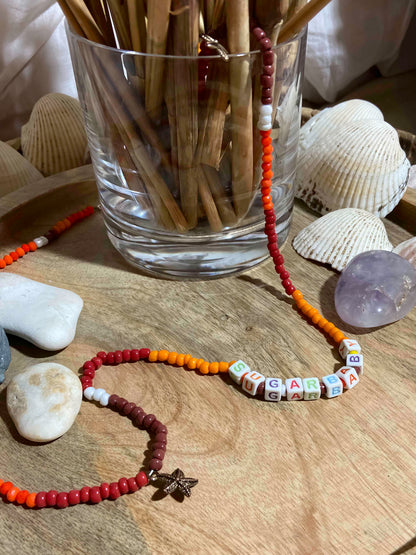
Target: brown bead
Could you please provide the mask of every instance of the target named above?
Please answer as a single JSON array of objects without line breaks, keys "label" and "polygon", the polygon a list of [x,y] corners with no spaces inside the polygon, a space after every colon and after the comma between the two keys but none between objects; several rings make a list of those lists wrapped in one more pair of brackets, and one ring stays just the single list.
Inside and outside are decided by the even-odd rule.
[{"label": "brown bead", "polygon": [[134,424],[137,426],[142,426],[144,418],[145,418],[146,414],[145,412],[140,412],[135,419]]},{"label": "brown bead", "polygon": [[167,437],[166,433],[157,433],[155,436],[154,440],[158,442],[161,441],[167,442]]},{"label": "brown bead", "polygon": [[266,75],[273,75],[274,70],[274,66],[272,65],[264,65],[263,68],[263,73]]},{"label": "brown bead", "polygon": [[116,408],[121,412],[124,407],[128,402],[126,399],[120,397],[116,402]]},{"label": "brown bead", "polygon": [[167,434],[168,432],[166,426],[160,423],[158,427],[155,431],[156,434],[161,433]]},{"label": "brown bead", "polygon": [[162,460],[156,458],[152,458],[149,464],[149,468],[152,470],[154,470],[159,471],[162,467],[163,465]]},{"label": "brown bead", "polygon": [[148,429],[151,425],[156,419],[156,416],[152,414],[147,414],[143,421],[143,426]]},{"label": "brown bead", "polygon": [[166,451],[166,442],[162,441],[160,441],[152,444],[152,448],[155,450],[158,449],[162,449],[160,450]]},{"label": "brown bead", "polygon": [[266,37],[266,36],[265,32],[259,27],[255,27],[252,32],[254,36],[257,41],[262,41],[260,40]]},{"label": "brown bead", "polygon": [[326,388],[324,384],[325,383],[320,382],[320,384],[321,396],[327,395],[326,394]]},{"label": "brown bead", "polygon": [[262,87],[262,96],[266,97],[270,96],[271,98],[272,94],[272,88],[268,87]]},{"label": "brown bead", "polygon": [[264,65],[273,65],[274,63],[274,55],[272,51],[271,50],[267,50],[269,51],[263,52],[263,57],[262,55]]},{"label": "brown bead", "polygon": [[260,41],[260,47],[263,52],[270,50],[272,45],[270,39],[266,37],[263,37]]},{"label": "brown bead", "polygon": [[155,449],[153,452],[153,458],[157,458],[158,459],[163,460],[165,455],[165,450],[161,449]]},{"label": "brown bead", "polygon": [[158,426],[161,425],[161,422],[156,418],[152,423],[149,428],[149,431],[156,434]]},{"label": "brown bead", "polygon": [[50,230],[44,234],[45,238],[47,239],[49,243],[53,242],[56,238],[57,237],[55,233],[51,230]]},{"label": "brown bead", "polygon": [[109,398],[108,405],[110,408],[115,409],[116,409],[116,404],[119,398],[119,396],[115,394],[112,394]]},{"label": "brown bead", "polygon": [[262,397],[264,395],[265,383],[263,382],[260,384],[259,385],[257,391],[257,395]]},{"label": "brown bead", "polygon": [[136,405],[130,413],[129,412],[129,416],[133,421],[140,413],[144,412],[142,411],[144,410],[137,406]]},{"label": "brown bead", "polygon": [[261,85],[264,87],[271,88],[273,85],[273,77],[269,75],[262,74],[260,78]]},{"label": "brown bead", "polygon": [[135,403],[129,402],[122,408],[121,413],[123,415],[129,415],[136,406]]},{"label": "brown bead", "polygon": [[272,98],[270,97],[261,97],[261,103],[265,105],[272,104]]}]

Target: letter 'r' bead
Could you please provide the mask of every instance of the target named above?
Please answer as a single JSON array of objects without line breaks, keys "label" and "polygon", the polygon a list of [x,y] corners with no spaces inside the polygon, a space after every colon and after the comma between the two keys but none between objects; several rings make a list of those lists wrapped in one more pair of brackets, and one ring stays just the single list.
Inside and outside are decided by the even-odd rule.
[{"label": "letter 'r' bead", "polygon": [[303,398],[305,400],[314,400],[320,398],[321,392],[320,386],[318,378],[312,377],[314,378],[306,378],[302,380],[304,393]]},{"label": "letter 'r' bead", "polygon": [[242,384],[242,379],[244,375],[250,373],[251,371],[250,367],[241,360],[239,360],[230,366],[228,371],[230,376],[233,380],[235,382],[238,384]]}]

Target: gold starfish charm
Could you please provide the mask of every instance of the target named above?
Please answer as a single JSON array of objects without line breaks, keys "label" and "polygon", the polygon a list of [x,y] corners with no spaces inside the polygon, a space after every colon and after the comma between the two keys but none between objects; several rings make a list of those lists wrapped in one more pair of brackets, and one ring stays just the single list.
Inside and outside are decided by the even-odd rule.
[{"label": "gold starfish charm", "polygon": [[189,478],[185,477],[183,472],[178,468],[171,474],[158,473],[156,479],[156,480],[160,480],[163,484],[163,490],[165,494],[170,494],[178,490],[187,497],[191,497],[191,488],[195,486],[198,482],[198,480],[193,478]]}]

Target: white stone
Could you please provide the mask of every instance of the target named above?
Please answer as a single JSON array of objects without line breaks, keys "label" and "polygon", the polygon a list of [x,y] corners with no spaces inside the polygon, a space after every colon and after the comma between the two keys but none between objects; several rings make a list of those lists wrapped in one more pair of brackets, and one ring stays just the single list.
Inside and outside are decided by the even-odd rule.
[{"label": "white stone", "polygon": [[257,392],[258,386],[265,381],[265,377],[261,374],[257,372],[253,371],[245,375],[243,381],[242,385],[242,389],[247,393],[253,396],[255,396]]},{"label": "white stone", "polygon": [[61,436],[70,429],[80,409],[82,398],[82,387],[79,379],[74,372],[62,365],[51,362],[46,362],[30,366],[12,379],[7,388],[7,407],[10,415],[19,433],[27,439],[36,442],[45,442],[53,440]]},{"label": "white stone", "polygon": [[321,390],[318,377],[313,377],[311,378],[305,378],[301,381],[303,381],[303,388],[304,392],[303,399],[306,400],[315,400],[320,398],[321,394]]},{"label": "white stone", "polygon": [[83,301],[77,294],[67,290],[40,283],[12,273],[1,273],[0,278],[0,325],[5,331],[21,337],[43,349],[52,351],[62,349],[69,345],[74,338],[79,315],[82,309]]}]

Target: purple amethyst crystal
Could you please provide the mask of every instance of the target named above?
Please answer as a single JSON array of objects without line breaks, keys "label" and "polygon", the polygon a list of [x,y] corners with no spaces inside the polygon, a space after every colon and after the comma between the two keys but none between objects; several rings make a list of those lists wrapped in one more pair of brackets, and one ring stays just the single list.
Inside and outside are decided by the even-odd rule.
[{"label": "purple amethyst crystal", "polygon": [[394,322],[404,317],[416,304],[416,270],[407,260],[389,251],[375,250],[359,254],[350,261],[340,275],[335,292],[335,304],[338,315],[346,323],[353,326],[365,328],[380,326]]}]

